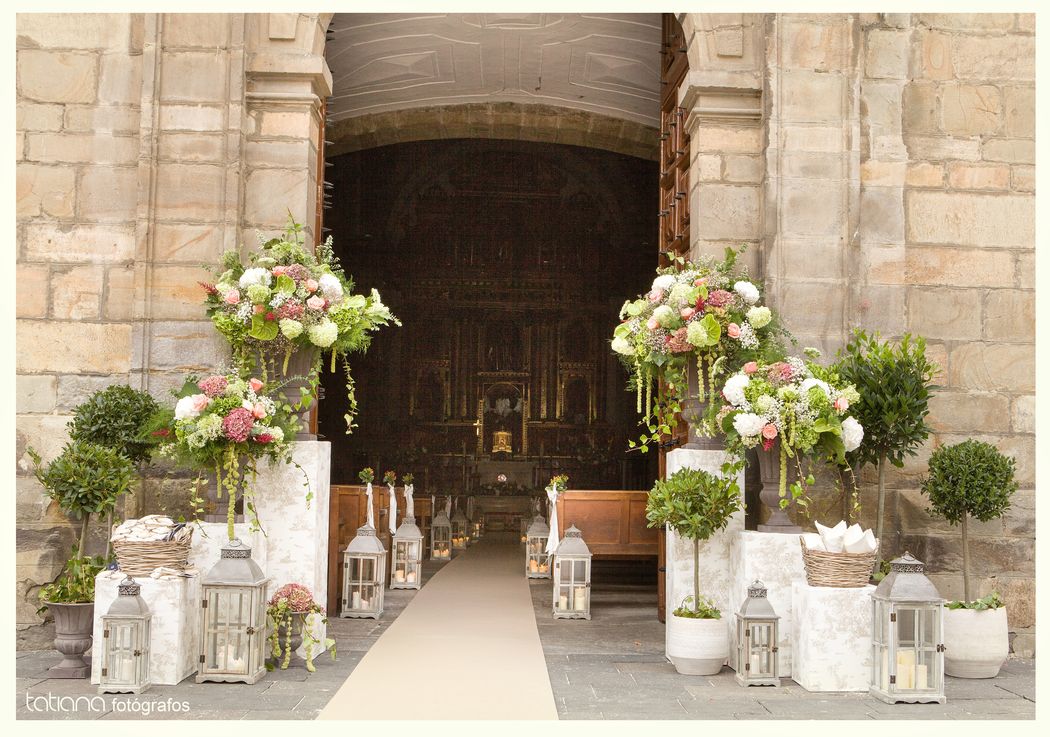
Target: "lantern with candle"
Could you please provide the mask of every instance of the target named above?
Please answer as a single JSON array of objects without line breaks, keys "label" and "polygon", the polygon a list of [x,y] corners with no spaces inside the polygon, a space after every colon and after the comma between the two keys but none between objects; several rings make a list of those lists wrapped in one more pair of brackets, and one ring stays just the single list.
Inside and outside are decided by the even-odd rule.
[{"label": "lantern with candle", "polygon": [[255,683],[265,672],[266,610],[266,587],[269,581],[258,564],[251,558],[251,549],[235,537],[221,549],[219,562],[202,579],[202,604],[200,612],[200,649],[198,673],[195,680],[199,683],[206,681]]},{"label": "lantern with candle", "polygon": [[433,513],[431,528],[431,560],[446,562],[451,559],[451,523],[445,510],[439,509]]},{"label": "lantern with candle", "polygon": [[737,657],[736,680],[741,686],[764,685],[779,686],[778,667],[778,617],[767,598],[767,589],[761,581],[756,580],[748,588],[747,598],[737,613]]},{"label": "lantern with candle", "polygon": [[527,531],[526,554],[526,578],[550,578],[549,563],[549,557],[546,551],[547,542],[550,534],[550,529],[542,516],[536,515]]},{"label": "lantern with candle", "polygon": [[391,568],[390,589],[417,589],[421,587],[423,535],[416,523],[414,516],[406,516],[394,535],[392,542],[393,552],[393,564]]},{"label": "lantern with candle", "polygon": [[103,639],[101,676],[98,693],[142,693],[150,688],[149,674],[150,628],[151,613],[140,595],[140,585],[128,576],[118,587],[118,595],[106,614],[102,616]]},{"label": "lantern with candle", "polygon": [[344,618],[379,618],[382,614],[387,552],[382,543],[376,536],[375,528],[366,524],[358,529],[357,534],[344,551],[342,605],[340,616]]},{"label": "lantern with candle", "polygon": [[468,526],[469,522],[464,512],[457,507],[450,521],[451,525],[452,548],[454,552],[462,551],[466,549],[468,542]]},{"label": "lantern with candle", "polygon": [[581,531],[573,525],[567,530],[553,557],[553,618],[590,619],[591,559],[592,555],[582,537]]},{"label": "lantern with candle", "polygon": [[873,592],[872,677],[869,694],[888,703],[944,703],[943,599],[933,584],[924,574],[924,564],[907,553],[891,562],[891,571]]}]

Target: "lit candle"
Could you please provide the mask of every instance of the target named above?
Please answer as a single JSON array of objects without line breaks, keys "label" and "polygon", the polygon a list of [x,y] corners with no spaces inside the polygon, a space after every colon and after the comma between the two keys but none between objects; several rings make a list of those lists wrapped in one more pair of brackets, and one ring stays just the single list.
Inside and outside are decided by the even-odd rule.
[{"label": "lit candle", "polygon": [[395,581],[401,583],[405,582],[405,570],[399,569],[395,571]]},{"label": "lit candle", "polygon": [[529,564],[530,572],[538,572],[538,561],[534,559],[530,559]]},{"label": "lit candle", "polygon": [[409,571],[406,575],[406,580],[409,584],[415,582],[416,578],[416,573],[413,571]]},{"label": "lit candle", "polygon": [[559,609],[564,610],[568,609],[568,600],[567,595],[564,594],[559,596]]}]

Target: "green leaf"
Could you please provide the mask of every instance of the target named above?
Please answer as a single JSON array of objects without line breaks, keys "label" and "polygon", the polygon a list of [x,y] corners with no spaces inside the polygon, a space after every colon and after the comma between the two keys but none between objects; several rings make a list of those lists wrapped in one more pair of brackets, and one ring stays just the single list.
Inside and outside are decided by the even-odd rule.
[{"label": "green leaf", "polygon": [[253,316],[251,328],[248,335],[256,340],[265,341],[269,341],[273,340],[277,337],[279,330],[276,320],[266,320],[264,315],[258,314]]},{"label": "green leaf", "polygon": [[283,274],[277,277],[274,289],[276,292],[289,295],[294,293],[296,287],[293,279],[285,274]]}]

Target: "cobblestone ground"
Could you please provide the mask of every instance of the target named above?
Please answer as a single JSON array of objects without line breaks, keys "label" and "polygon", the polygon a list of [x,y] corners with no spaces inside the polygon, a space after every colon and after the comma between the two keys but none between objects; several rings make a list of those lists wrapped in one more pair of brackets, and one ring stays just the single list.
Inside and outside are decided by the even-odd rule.
[{"label": "cobblestone ground", "polygon": [[717,677],[681,676],[664,657],[664,627],[656,618],[656,587],[603,584],[596,581],[592,593],[592,620],[554,620],[551,615],[552,586],[546,581],[533,581],[531,589],[539,630],[560,719],[1035,719],[1035,660],[1010,658],[997,678],[984,680],[946,678],[946,704],[886,704],[861,693],[810,693],[786,677],[779,688],[760,687],[744,688],[736,684],[733,671],[725,666]]}]

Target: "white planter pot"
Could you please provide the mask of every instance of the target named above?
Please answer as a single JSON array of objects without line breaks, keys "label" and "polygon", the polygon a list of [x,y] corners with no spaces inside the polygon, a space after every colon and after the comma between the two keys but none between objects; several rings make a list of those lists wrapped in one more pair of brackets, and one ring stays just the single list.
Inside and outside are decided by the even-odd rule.
[{"label": "white planter pot", "polygon": [[997,675],[1009,652],[1008,625],[1006,607],[984,610],[944,609],[945,674],[961,678],[991,678]]},{"label": "white planter pot", "polygon": [[666,629],[667,655],[679,673],[687,675],[713,675],[718,673],[729,654],[729,638],[727,625],[725,619],[700,619],[679,617],[672,614],[667,618]]}]

